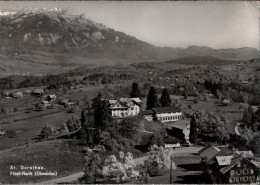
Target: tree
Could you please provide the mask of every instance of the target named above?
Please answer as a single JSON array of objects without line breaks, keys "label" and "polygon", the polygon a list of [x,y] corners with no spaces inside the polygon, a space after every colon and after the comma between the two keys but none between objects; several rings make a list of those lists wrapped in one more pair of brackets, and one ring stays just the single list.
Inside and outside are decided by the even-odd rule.
[{"label": "tree", "polygon": [[105,160],[102,171],[102,176],[103,174],[104,178],[108,180],[108,182],[119,183],[121,183],[125,181],[130,179],[137,178],[139,175],[138,171],[135,171],[134,168],[133,157],[131,153],[127,153],[125,156],[123,152],[119,152],[119,159],[114,155],[108,156],[107,160],[106,158]]},{"label": "tree", "polygon": [[248,126],[251,125],[252,121],[253,114],[251,109],[250,106],[248,108],[244,109],[242,120],[242,124],[243,123]]},{"label": "tree", "polygon": [[36,107],[36,111],[43,111],[45,107],[44,106],[43,104],[39,103],[37,105],[36,103],[35,109]]},{"label": "tree", "polygon": [[225,126],[224,122],[221,121],[219,117],[214,114],[210,113],[202,113],[199,117],[198,124],[198,135],[203,139],[207,141],[212,141],[217,142],[215,141],[222,143],[222,142],[227,140],[228,139],[228,135],[226,131],[227,130]]},{"label": "tree", "polygon": [[82,108],[81,116],[81,120],[82,134],[82,139],[85,139],[86,143],[89,143],[87,144],[92,145],[94,142],[94,119],[93,115],[94,115],[93,111],[89,103],[90,102],[86,102],[86,106],[83,110]]},{"label": "tree", "polygon": [[190,131],[189,138],[190,142],[196,144],[197,142],[197,123],[195,115],[193,115],[193,116],[190,123]]},{"label": "tree", "polygon": [[48,137],[56,134],[57,132],[57,131],[52,125],[48,124],[46,124],[42,129],[40,134],[42,138],[48,138]]},{"label": "tree", "polygon": [[102,175],[102,161],[99,155],[99,154],[88,153],[85,157],[84,172],[84,173],[83,177],[79,180],[83,183],[92,184],[96,182],[98,177]]},{"label": "tree", "polygon": [[170,106],[172,101],[171,100],[170,96],[167,89],[165,87],[162,92],[161,99],[160,97],[160,102],[162,107],[169,107]]},{"label": "tree", "polygon": [[135,134],[138,132],[135,130],[139,129],[139,125],[140,119],[138,116],[134,116],[132,117],[127,117],[123,119],[122,120],[119,124],[120,128],[119,129],[119,133],[126,138],[135,139]]},{"label": "tree", "polygon": [[155,145],[150,148],[150,150],[147,160],[144,161],[144,166],[148,173],[149,174],[154,174],[153,171],[157,171],[157,174],[160,169],[170,169],[172,163],[172,169],[176,169],[176,165],[171,161],[171,158],[173,151],[172,149],[164,149],[163,147],[159,147]]},{"label": "tree", "polygon": [[151,137],[149,141],[148,142],[148,146],[151,147],[155,145],[161,147],[159,146],[164,146],[164,141],[163,140],[162,133],[158,132],[154,132],[156,133],[152,136]]},{"label": "tree", "polygon": [[78,130],[80,127],[81,129],[81,124],[79,118],[76,116],[72,116],[72,118],[67,120],[66,124],[70,132],[72,132]]},{"label": "tree", "polygon": [[99,128],[99,129],[103,130],[107,129],[111,121],[111,115],[109,107],[109,104],[107,100],[102,100],[102,96],[100,92],[99,92],[97,96],[92,101],[93,116],[94,120],[95,127]]},{"label": "tree", "polygon": [[147,99],[147,108],[148,110],[159,106],[157,95],[156,90],[154,87],[151,87],[148,94]]},{"label": "tree", "polygon": [[134,98],[142,96],[141,95],[141,94],[138,83],[137,82],[133,82],[132,85],[132,89],[129,95],[130,95],[130,98]]}]

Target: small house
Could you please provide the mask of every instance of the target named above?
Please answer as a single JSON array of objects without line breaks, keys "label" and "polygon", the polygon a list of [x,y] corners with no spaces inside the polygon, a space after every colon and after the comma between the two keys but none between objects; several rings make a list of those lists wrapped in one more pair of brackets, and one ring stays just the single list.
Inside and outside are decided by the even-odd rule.
[{"label": "small house", "polygon": [[223,99],[222,101],[222,105],[227,106],[231,105],[231,100],[227,99]]},{"label": "small house", "polygon": [[22,98],[23,97],[23,93],[21,92],[17,92],[13,94],[13,97],[16,98]]},{"label": "small house", "polygon": [[165,136],[167,137],[164,137],[164,140],[165,148],[177,148],[181,146],[181,143],[183,143],[183,141],[174,137],[169,136]]},{"label": "small house", "polygon": [[31,93],[34,95],[38,96],[42,96],[44,92],[44,90],[42,89],[36,89]]},{"label": "small house", "polygon": [[144,119],[146,119],[148,121],[153,121],[154,117],[153,116],[154,112],[151,110],[146,110],[144,111],[143,111],[140,113]]},{"label": "small house", "polygon": [[181,140],[187,143],[189,143],[190,126],[190,120],[178,120],[178,121],[170,123],[167,124],[167,129],[166,129],[169,135],[176,138]]},{"label": "small house", "polygon": [[47,101],[55,101],[56,99],[56,95],[48,95],[46,98]]},{"label": "small house", "polygon": [[242,80],[241,83],[247,85],[245,84],[249,84],[249,81],[245,80]]}]

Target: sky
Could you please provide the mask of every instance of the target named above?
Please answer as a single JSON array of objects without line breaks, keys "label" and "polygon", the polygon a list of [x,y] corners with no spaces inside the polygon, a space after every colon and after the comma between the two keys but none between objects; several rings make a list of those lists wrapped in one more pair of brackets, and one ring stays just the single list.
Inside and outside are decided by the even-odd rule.
[{"label": "sky", "polygon": [[120,31],[157,46],[180,47],[185,48],[191,45],[206,46],[217,49],[230,48],[251,47],[259,49],[259,8],[257,2],[250,2],[234,1],[229,2],[221,1],[222,2],[214,1],[189,2],[151,1],[94,1],[33,1],[0,1],[0,8],[12,8],[18,9],[30,6],[36,8],[52,8],[57,7],[69,10],[69,12],[78,14],[85,13],[87,17],[95,21],[103,24],[118,31]]}]

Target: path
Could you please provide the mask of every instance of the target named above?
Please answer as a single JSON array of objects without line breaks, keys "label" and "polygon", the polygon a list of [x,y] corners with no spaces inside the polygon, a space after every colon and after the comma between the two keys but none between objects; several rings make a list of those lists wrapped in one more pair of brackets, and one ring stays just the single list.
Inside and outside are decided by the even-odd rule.
[{"label": "path", "polygon": [[[44,184],[50,184],[67,183],[71,183],[71,182],[76,180],[82,176],[83,174],[83,172],[79,172],[68,176],[55,179],[42,182],[39,183]],[[173,155],[176,156],[186,156],[191,155],[198,152],[199,150],[203,148],[204,147],[184,147],[182,148],[177,148],[173,151]],[[143,163],[144,160],[147,159],[148,156],[142,156],[144,157],[135,158],[133,161],[135,164],[136,165]]]}]

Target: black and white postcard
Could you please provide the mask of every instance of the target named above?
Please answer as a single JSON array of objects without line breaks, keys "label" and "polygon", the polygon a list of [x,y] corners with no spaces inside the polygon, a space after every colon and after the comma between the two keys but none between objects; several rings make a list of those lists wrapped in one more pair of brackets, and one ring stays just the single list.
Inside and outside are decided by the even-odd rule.
[{"label": "black and white postcard", "polygon": [[259,42],[259,2],[255,1],[0,1],[0,184],[259,184],[260,150],[260,75]]}]

